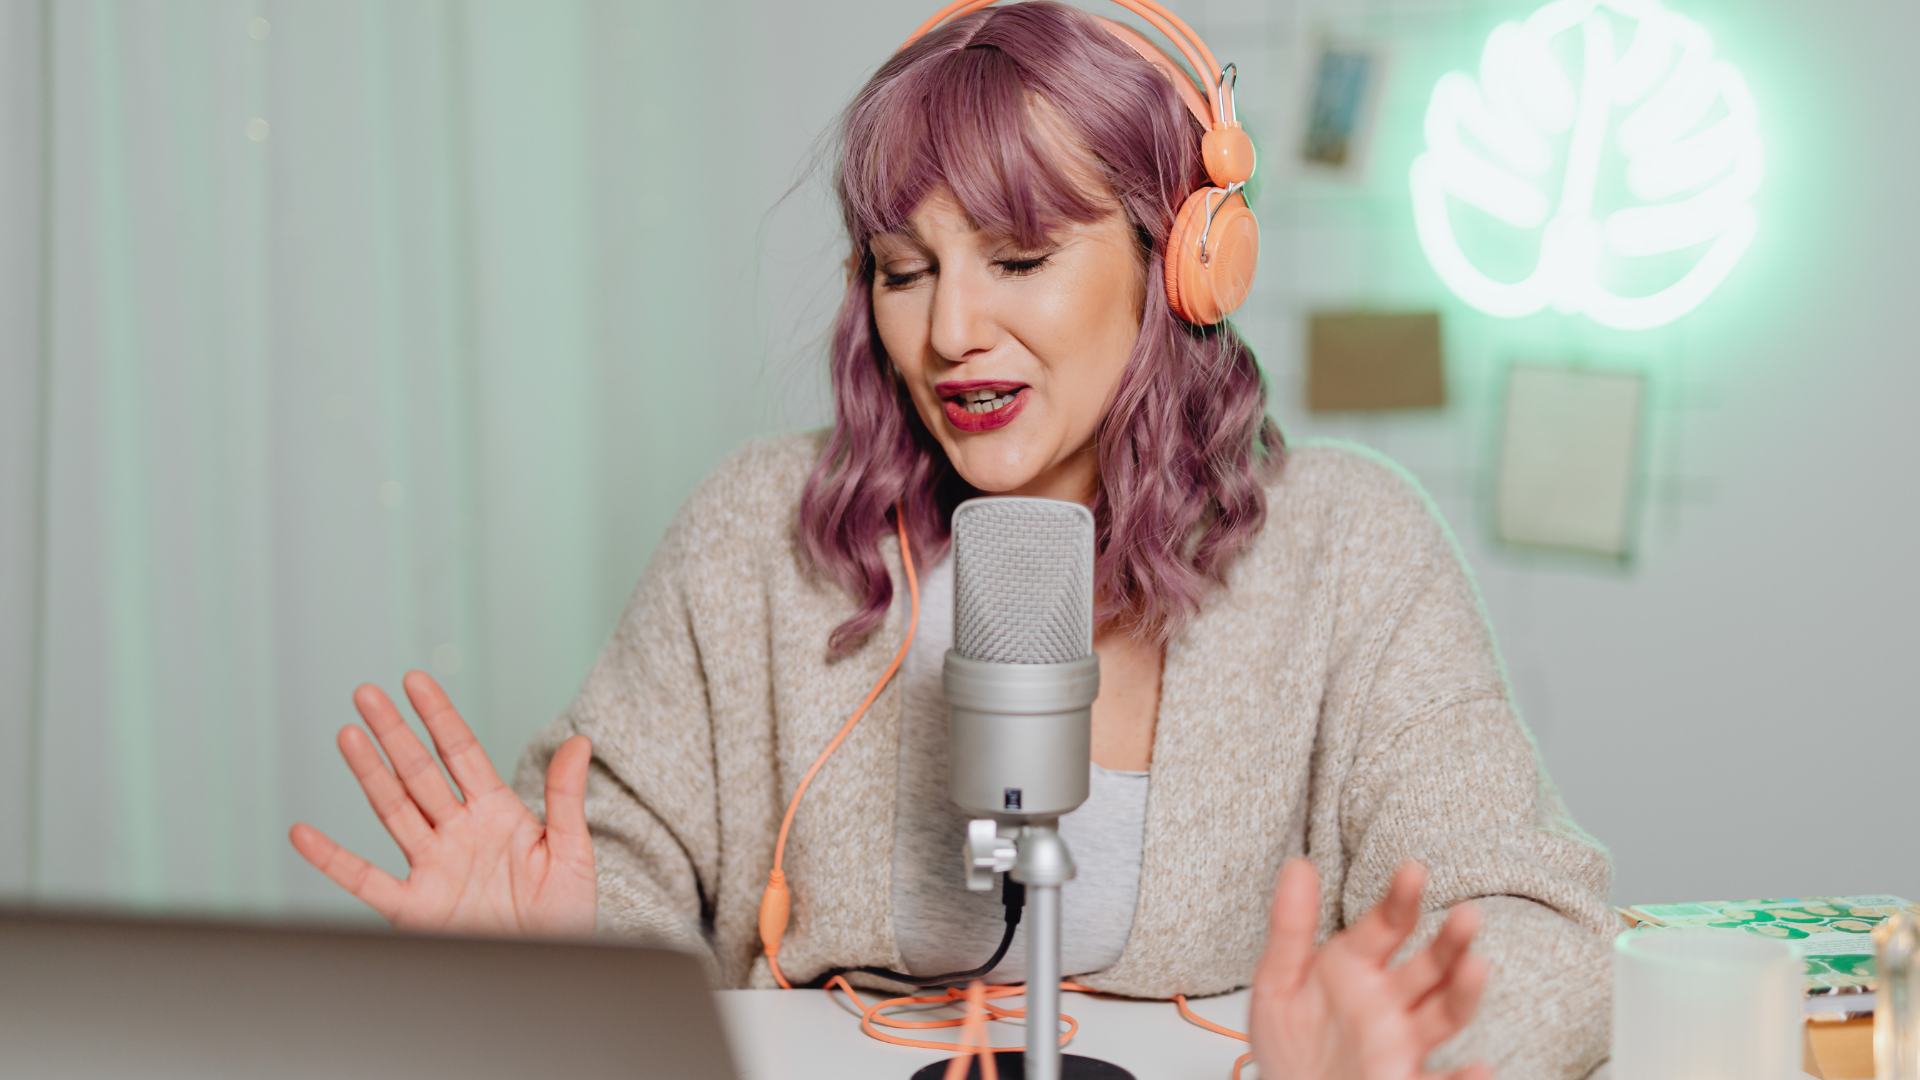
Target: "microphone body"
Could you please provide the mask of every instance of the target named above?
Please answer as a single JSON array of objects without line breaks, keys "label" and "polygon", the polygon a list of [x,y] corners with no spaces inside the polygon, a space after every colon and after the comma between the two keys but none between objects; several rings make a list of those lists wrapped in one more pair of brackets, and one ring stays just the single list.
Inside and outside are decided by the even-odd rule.
[{"label": "microphone body", "polygon": [[1056,819],[1083,804],[1088,794],[1091,706],[1099,690],[1099,664],[1092,647],[1094,525],[1091,513],[1079,504],[1050,499],[996,497],[968,500],[954,511],[955,643],[945,658],[943,680],[950,707],[950,796],[961,808],[1008,825]]},{"label": "microphone body", "polygon": [[1090,707],[1098,691],[1099,671],[1097,655],[1055,664],[1022,664],[973,660],[953,651],[946,655],[944,681],[950,708],[950,798],[968,812],[1010,824],[1062,816],[1080,806],[1089,795]]}]

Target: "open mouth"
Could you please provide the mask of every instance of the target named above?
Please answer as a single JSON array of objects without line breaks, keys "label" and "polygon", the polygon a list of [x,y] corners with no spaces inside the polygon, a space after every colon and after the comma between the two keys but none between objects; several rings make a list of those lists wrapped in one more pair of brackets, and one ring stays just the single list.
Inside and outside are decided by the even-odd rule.
[{"label": "open mouth", "polygon": [[963,431],[984,431],[1004,426],[1017,415],[1029,395],[1026,384],[999,382],[973,382],[969,383],[946,383],[935,387],[942,399],[947,418],[954,427]]}]

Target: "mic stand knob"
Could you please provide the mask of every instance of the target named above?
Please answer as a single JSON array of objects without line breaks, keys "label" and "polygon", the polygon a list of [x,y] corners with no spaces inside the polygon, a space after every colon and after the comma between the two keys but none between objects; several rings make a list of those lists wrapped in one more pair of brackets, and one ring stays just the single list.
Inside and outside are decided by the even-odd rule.
[{"label": "mic stand knob", "polygon": [[1000,825],[994,819],[976,819],[969,822],[964,851],[967,888],[972,891],[987,891],[993,887],[995,875],[1013,869],[1017,855],[1017,848],[1012,835],[1002,835]]}]

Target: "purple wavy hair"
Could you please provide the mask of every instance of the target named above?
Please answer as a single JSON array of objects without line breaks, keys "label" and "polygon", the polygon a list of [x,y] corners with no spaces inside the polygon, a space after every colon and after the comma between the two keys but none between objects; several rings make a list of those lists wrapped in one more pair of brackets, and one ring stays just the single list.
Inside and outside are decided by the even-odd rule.
[{"label": "purple wavy hair", "polygon": [[[1100,483],[1092,507],[1096,523],[1098,616],[1164,642],[1176,632],[1265,522],[1265,483],[1280,467],[1284,443],[1265,409],[1265,387],[1253,354],[1229,325],[1199,329],[1176,320],[1160,287],[1168,238],[1179,205],[1205,182],[1198,127],[1167,79],[1083,11],[1040,0],[985,10],[953,22],[899,52],[876,73],[843,115],[836,179],[853,267],[831,341],[835,426],[800,500],[798,528],[807,557],[862,604],[830,637],[830,655],[845,655],[882,621],[894,590],[878,547],[898,503],[921,566],[945,553],[953,507],[974,493],[921,422],[879,339],[872,315],[872,236],[899,228],[928,194],[944,185],[979,226],[1035,247],[1060,223],[1099,221],[1117,199],[1138,235],[1149,288],[1137,344],[1096,437]],[[1029,95],[1044,100],[1105,182],[1107,193],[1083,191],[1052,158],[1029,105]]]}]

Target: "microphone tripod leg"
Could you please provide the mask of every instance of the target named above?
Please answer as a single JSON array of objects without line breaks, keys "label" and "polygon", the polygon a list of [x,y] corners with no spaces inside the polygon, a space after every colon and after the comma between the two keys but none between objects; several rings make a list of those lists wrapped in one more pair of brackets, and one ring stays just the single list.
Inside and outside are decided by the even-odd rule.
[{"label": "microphone tripod leg", "polygon": [[1022,826],[1017,839],[1017,856],[1011,876],[1027,887],[1028,926],[1025,1080],[1062,1080],[1062,1056],[1059,1044],[1059,1005],[1061,973],[1061,931],[1060,888],[1077,873],[1067,848],[1057,832],[1055,819]]},{"label": "microphone tripod leg", "polygon": [[1025,1080],[1061,1080],[1061,1051],[1058,1038],[1060,1006],[1060,885],[1050,884],[1028,886],[1029,919],[1028,984],[1026,998],[1026,1027],[1027,1035]]}]

